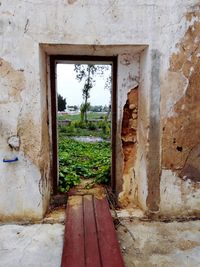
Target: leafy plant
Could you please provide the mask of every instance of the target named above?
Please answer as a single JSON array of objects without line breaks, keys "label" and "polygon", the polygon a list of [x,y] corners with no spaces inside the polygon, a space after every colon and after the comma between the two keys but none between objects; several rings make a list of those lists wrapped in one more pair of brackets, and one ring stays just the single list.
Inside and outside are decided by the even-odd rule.
[{"label": "leafy plant", "polygon": [[94,183],[108,183],[110,179],[111,156],[111,152],[110,143],[106,142],[94,143],[87,143],[78,141],[68,138],[60,136],[59,141],[59,190],[62,192],[66,192],[72,187],[79,184],[81,181],[81,179],[92,178]]}]

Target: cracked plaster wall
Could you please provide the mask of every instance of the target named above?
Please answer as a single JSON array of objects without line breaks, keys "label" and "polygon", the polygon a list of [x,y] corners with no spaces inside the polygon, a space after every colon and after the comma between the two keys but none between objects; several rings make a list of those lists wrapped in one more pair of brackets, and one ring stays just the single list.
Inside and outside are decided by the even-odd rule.
[{"label": "cracked plaster wall", "polygon": [[[135,130],[131,129],[131,118],[129,118],[129,108],[131,104],[135,106],[135,110],[137,107],[137,97],[134,97],[139,83],[139,72],[140,54],[137,54],[133,56],[127,55],[123,55],[119,56],[118,63],[118,73],[121,73],[118,77],[118,90],[117,117],[116,160],[116,175],[117,191],[120,193],[119,198],[119,202],[121,206],[126,206],[133,202],[135,193],[136,182],[134,176],[134,157],[136,153],[136,148],[134,153],[133,150],[136,146],[136,132],[137,124],[135,120]],[[130,139],[128,143],[128,141],[128,134]],[[131,99],[131,95],[133,96]]]},{"label": "cracked plaster wall", "polygon": [[[48,204],[50,191],[50,173],[48,119],[46,89],[46,56],[39,48],[39,44],[82,44],[94,46],[99,45],[143,45],[149,47],[138,58],[140,64],[138,86],[138,123],[137,134],[138,146],[135,166],[137,190],[134,194],[137,200],[136,204],[145,210],[164,214],[185,215],[199,212],[199,168],[197,164],[199,131],[198,120],[199,79],[197,73],[199,66],[199,57],[197,33],[199,29],[199,5],[197,0],[173,0],[169,1],[149,0],[102,1],[92,0],[60,0],[56,2],[52,0],[38,0],[34,1],[24,0],[0,0],[0,9],[0,131],[0,219],[7,220],[38,219],[42,217],[46,210]],[[118,81],[118,114],[117,137],[117,192],[125,188],[123,170],[121,132],[121,125],[123,117],[123,108],[127,100],[127,93],[136,85],[132,82],[128,85],[124,86],[123,80],[129,79],[128,71],[123,74],[123,63],[119,74]],[[7,139],[13,136],[19,137],[20,143],[19,149],[10,148]],[[5,157],[19,156],[19,161],[12,164],[6,164],[1,161]],[[134,73],[134,66],[130,65],[130,71]],[[155,79],[153,71],[158,74]]]},{"label": "cracked plaster wall", "polygon": [[135,195],[137,192],[137,185],[135,171],[135,164],[137,152],[137,127],[138,121],[137,123],[138,115],[138,86],[137,86],[129,91],[127,95],[127,100],[124,106],[123,110],[123,114],[121,134],[122,149],[123,157],[123,171],[122,169],[123,177],[123,190],[120,194],[119,199],[121,205],[126,207],[129,205],[133,205],[133,202],[137,201],[137,197]]},{"label": "cracked plaster wall", "polygon": [[200,158],[200,130],[199,126],[200,102],[200,78],[199,74],[200,64],[200,39],[199,35],[200,29],[200,17],[199,4],[192,8],[194,9],[186,14],[186,18],[188,23],[187,29],[184,35],[176,45],[177,49],[170,58],[170,64],[168,72],[165,79],[165,90],[168,83],[169,87],[169,93],[163,92],[163,97],[162,104],[163,108],[162,113],[162,165],[163,169],[161,179],[161,213],[178,213],[184,215],[189,215],[194,214],[199,215],[200,211],[200,166],[199,162]]}]

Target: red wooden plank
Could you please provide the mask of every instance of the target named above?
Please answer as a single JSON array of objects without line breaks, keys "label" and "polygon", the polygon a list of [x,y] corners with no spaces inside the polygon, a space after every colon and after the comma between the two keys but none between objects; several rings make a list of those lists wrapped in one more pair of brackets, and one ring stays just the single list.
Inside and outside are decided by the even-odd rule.
[{"label": "red wooden plank", "polygon": [[111,215],[109,209],[108,203],[106,199],[101,199],[101,200],[94,198],[94,203],[96,219],[97,228],[99,244],[101,257],[102,265],[102,267],[124,267],[124,265],[121,253],[114,226]]},{"label": "red wooden plank", "polygon": [[83,195],[83,193],[82,192],[78,192],[80,191],[76,189],[78,188],[72,188],[68,191],[67,195],[69,196],[78,195]]},{"label": "red wooden plank", "polygon": [[86,267],[101,267],[101,264],[99,250],[96,225],[94,213],[93,196],[91,195],[86,195],[83,197],[84,209],[84,220],[85,240],[85,253],[86,263]]},{"label": "red wooden plank", "polygon": [[71,196],[68,200],[66,219],[66,225],[64,237],[64,243],[62,259],[61,267],[85,267],[84,243],[84,237],[83,216],[83,212],[82,197],[80,196]]}]

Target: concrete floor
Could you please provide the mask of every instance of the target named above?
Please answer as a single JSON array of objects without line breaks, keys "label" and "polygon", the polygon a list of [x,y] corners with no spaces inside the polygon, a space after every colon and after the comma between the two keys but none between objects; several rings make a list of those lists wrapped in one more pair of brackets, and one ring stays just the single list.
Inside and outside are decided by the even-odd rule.
[{"label": "concrete floor", "polygon": [[122,222],[126,227],[119,225],[118,230],[118,237],[120,241],[126,267],[196,267],[200,266],[200,221],[176,222],[167,223],[159,222],[142,222],[138,220],[133,221],[123,220]]},{"label": "concrete floor", "polygon": [[17,225],[4,225],[0,226],[0,267],[60,267],[63,242],[64,225],[60,224],[36,224],[34,225],[23,226]]},{"label": "concrete floor", "polygon": [[[138,220],[131,221],[127,219],[121,221],[126,227],[119,225],[117,231],[126,266],[127,267],[195,267],[200,266],[200,221],[178,222],[167,223],[155,222],[142,222]],[[63,242],[64,224],[50,224],[39,224],[23,226],[17,225],[0,225],[0,267],[59,267],[60,265]]]}]

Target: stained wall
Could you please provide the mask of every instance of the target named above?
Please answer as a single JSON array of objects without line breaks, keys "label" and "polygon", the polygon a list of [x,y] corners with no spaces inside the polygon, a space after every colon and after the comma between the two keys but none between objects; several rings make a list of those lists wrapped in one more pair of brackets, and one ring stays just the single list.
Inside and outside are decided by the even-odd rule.
[{"label": "stained wall", "polygon": [[[119,201],[122,206],[137,206],[149,213],[165,216],[180,216],[199,215],[200,195],[199,175],[200,171],[198,162],[199,156],[199,94],[200,82],[198,72],[200,63],[199,50],[199,31],[200,9],[198,0],[173,0],[169,1],[149,0],[102,1],[92,0],[62,0],[56,1],[50,0],[22,1],[0,0],[0,155],[0,220],[36,220],[42,218],[47,209],[50,197],[51,181],[51,140],[49,107],[48,56],[64,51],[62,46],[71,45],[71,51],[76,54],[103,55],[117,55],[119,64],[118,75],[118,103],[116,152],[117,162],[116,190],[119,195]],[[135,104],[136,96],[132,97],[132,92],[137,93],[137,119],[133,123],[131,104]],[[126,120],[127,116],[129,121],[131,140],[127,151]],[[20,158],[16,163],[3,163],[3,158],[16,158]],[[82,44],[91,48],[82,50],[78,49]],[[107,50],[107,46],[122,46],[116,50],[111,48]]]}]

